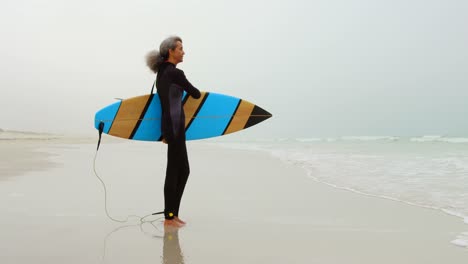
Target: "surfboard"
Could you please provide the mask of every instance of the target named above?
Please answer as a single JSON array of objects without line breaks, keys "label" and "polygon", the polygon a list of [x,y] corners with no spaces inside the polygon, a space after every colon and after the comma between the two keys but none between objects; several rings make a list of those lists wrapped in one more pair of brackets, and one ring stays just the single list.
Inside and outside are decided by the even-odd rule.
[{"label": "surfboard", "polygon": [[[186,118],[185,122],[186,140],[192,140],[203,139],[225,135],[245,129],[264,121],[273,116],[269,112],[254,104],[245,100],[231,96],[212,92],[201,92],[201,97],[196,99],[184,93],[182,101]],[[99,124],[103,124],[103,133],[118,137],[132,140],[151,141],[162,141],[161,124],[162,111],[160,101],[157,94],[148,94],[120,100],[101,109],[95,115],[95,128],[99,130]]]}]

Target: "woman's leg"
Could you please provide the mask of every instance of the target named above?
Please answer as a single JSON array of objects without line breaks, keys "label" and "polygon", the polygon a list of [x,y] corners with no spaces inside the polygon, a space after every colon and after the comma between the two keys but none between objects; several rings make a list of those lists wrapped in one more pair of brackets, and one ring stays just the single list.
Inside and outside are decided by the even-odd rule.
[{"label": "woman's leg", "polygon": [[178,192],[177,194],[178,189],[177,187],[179,179],[178,172],[179,171],[178,166],[178,145],[174,142],[168,143],[167,162],[166,175],[164,189],[165,213],[165,219],[173,219],[175,215],[178,204]]},{"label": "woman's leg", "polygon": [[179,216],[179,210],[184,190],[190,173],[190,169],[189,164],[185,140],[181,142],[180,141],[179,156],[179,162],[178,173],[177,194],[177,205],[175,211],[175,216]]}]

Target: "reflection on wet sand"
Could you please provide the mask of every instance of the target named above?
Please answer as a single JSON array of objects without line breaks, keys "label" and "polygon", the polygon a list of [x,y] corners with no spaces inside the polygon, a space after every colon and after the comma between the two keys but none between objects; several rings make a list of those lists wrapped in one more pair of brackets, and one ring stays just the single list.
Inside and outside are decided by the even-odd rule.
[{"label": "reflection on wet sand", "polygon": [[176,228],[165,228],[165,231],[163,241],[164,241],[163,246],[163,250],[162,263],[165,264],[179,264],[184,263],[184,259],[182,251],[180,246],[178,234],[178,229]]},{"label": "reflection on wet sand", "polygon": [[143,222],[139,224],[134,224],[126,225],[118,227],[107,234],[104,240],[104,245],[102,257],[101,259],[102,263],[106,263],[106,257],[108,240],[115,234],[121,231],[126,229],[138,227],[142,234],[146,236],[150,237],[154,239],[162,239],[163,243],[163,250],[161,258],[161,263],[166,264],[178,264],[185,263],[183,254],[180,245],[178,232],[180,228],[162,227],[163,223],[158,219],[156,220]]}]

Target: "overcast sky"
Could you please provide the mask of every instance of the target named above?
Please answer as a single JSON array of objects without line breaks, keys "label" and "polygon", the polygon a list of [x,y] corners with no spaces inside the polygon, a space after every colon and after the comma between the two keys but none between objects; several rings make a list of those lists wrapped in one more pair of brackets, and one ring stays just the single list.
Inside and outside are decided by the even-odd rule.
[{"label": "overcast sky", "polygon": [[1,61],[0,129],[89,134],[95,133],[93,126],[94,112],[113,102],[115,97],[125,98],[148,93],[155,77],[145,65],[144,57],[147,52],[158,47],[163,38],[176,34],[183,38],[186,56],[179,66],[194,85],[202,90],[228,94],[246,99],[270,111],[275,117],[244,132],[257,137],[306,137],[374,135],[410,136],[429,135],[468,136],[468,0],[392,0],[353,0],[223,1],[219,0],[181,1],[135,0],[131,1],[91,0],[70,1],[58,0],[5,0],[0,11]]}]

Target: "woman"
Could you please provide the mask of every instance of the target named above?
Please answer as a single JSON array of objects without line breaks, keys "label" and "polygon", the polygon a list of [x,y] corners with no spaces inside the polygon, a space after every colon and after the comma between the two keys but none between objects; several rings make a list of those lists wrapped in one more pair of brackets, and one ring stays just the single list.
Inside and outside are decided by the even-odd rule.
[{"label": "woman", "polygon": [[159,51],[152,51],[147,56],[147,64],[153,72],[157,74],[156,83],[157,92],[161,102],[162,108],[162,128],[163,142],[168,144],[166,177],[164,188],[165,210],[165,226],[180,227],[186,223],[178,217],[180,204],[183,192],[190,172],[185,140],[185,116],[182,103],[182,96],[184,91],[194,98],[200,98],[200,91],[196,88],[187,80],[183,71],[176,68],[177,64],[183,61],[184,52],[181,37],[173,36],[166,39],[161,43]]}]

